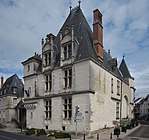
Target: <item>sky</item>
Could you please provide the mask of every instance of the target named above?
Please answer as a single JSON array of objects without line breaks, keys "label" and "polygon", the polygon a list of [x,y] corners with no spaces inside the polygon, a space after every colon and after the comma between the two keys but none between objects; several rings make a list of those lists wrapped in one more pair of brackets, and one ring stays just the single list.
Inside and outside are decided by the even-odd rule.
[{"label": "sky", "polygon": [[[46,37],[47,33],[52,33],[56,36],[59,30],[65,21],[70,12],[69,7],[71,2],[72,8],[78,6],[78,0],[0,0],[0,76],[4,76],[5,79],[9,77],[15,73],[21,78],[23,77],[23,66],[21,62],[34,55],[35,52],[41,54],[41,39]],[[149,92],[149,25],[149,0],[81,0],[81,8],[92,30],[93,16],[93,10],[99,9],[103,15],[104,48],[107,52],[110,48],[112,57],[117,57],[118,62],[119,66],[124,54],[128,68],[131,74],[135,79],[134,83],[136,90],[135,97],[145,97]]]}]

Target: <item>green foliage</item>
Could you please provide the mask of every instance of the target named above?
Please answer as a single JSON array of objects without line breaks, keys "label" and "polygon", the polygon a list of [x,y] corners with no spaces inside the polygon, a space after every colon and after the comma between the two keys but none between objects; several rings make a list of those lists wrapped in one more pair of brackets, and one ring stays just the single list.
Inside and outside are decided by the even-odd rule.
[{"label": "green foliage", "polygon": [[122,127],[126,127],[126,126],[131,124],[131,120],[127,118],[123,118],[120,123],[121,128]]},{"label": "green foliage", "polygon": [[70,134],[68,133],[63,132],[59,131],[49,131],[48,134],[49,137],[62,138],[70,138]]},{"label": "green foliage", "polygon": [[56,132],[55,134],[54,132],[54,137],[57,138],[69,138],[71,136],[67,133],[61,132]]},{"label": "green foliage", "polygon": [[38,129],[37,132],[37,136],[44,135],[46,135],[47,134],[45,130],[43,129]]},{"label": "green foliage", "polygon": [[6,128],[6,126],[0,123],[0,128]]},{"label": "green foliage", "polygon": [[28,135],[32,135],[36,133],[36,129],[34,128],[30,128],[32,129],[27,129],[25,134]]}]

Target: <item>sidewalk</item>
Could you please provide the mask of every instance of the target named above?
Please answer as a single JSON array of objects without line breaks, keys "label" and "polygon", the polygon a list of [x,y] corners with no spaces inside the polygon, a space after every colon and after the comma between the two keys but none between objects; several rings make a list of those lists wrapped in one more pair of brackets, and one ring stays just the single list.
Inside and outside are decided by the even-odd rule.
[{"label": "sidewalk", "polygon": [[[98,140],[96,139],[101,140],[112,140],[110,139],[115,140],[118,138],[116,137],[118,136],[114,135],[113,136],[114,128],[106,128],[108,129],[103,129],[96,132],[97,133],[92,134],[89,136],[85,136],[85,140]],[[138,126],[132,129],[128,129],[126,133],[122,132],[121,133],[118,139],[121,140],[123,139],[128,135],[135,130],[141,126],[139,124]],[[21,129],[20,128],[16,128],[6,127],[8,128],[0,129],[7,132],[17,133],[21,133]],[[84,140],[84,135],[82,134],[83,135],[78,135],[78,140]],[[72,136],[72,140],[76,140],[75,136]],[[112,133],[112,138],[111,136]]]},{"label": "sidewalk", "polygon": [[[7,128],[0,129],[1,130],[8,132],[17,133],[21,133],[21,129],[19,128],[9,127],[5,127]],[[22,131],[24,131],[23,129]]]},{"label": "sidewalk", "polygon": [[[118,138],[117,137],[116,135],[113,135],[114,131],[114,128],[110,128],[104,129],[97,131],[92,134],[88,135],[85,136],[85,139],[83,134],[78,134],[78,135],[77,139],[76,138],[76,136],[74,135],[72,136],[72,140],[119,140],[125,140],[125,137],[135,130],[139,128],[140,126],[139,124],[138,126],[132,129],[128,129],[126,133],[125,132],[121,132]],[[129,140],[128,137],[127,140]],[[112,133],[112,138],[111,136]]]},{"label": "sidewalk", "polygon": [[[108,129],[100,130],[98,134],[100,135],[98,137],[97,134],[93,134],[92,136],[86,137],[86,139],[91,140],[97,140],[97,136],[99,139],[100,140],[111,140],[109,139],[116,140],[117,138],[116,134],[115,136],[114,134],[113,136],[114,128],[110,128]],[[128,135],[135,130],[141,126],[139,124],[138,126],[132,129],[128,129],[126,133],[125,132],[121,132],[118,139],[120,140],[124,138]],[[112,133],[112,138],[111,136]]]}]

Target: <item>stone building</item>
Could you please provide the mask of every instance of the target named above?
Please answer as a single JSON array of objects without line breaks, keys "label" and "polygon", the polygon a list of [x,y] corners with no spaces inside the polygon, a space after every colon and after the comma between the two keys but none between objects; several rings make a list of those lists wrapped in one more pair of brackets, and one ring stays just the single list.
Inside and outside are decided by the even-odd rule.
[{"label": "stone building", "polygon": [[4,79],[5,78],[1,77],[1,81],[0,96],[0,123],[4,124],[5,125],[10,127],[11,126],[15,126],[20,123],[20,117],[23,117],[21,116],[20,116],[19,112],[16,107],[21,100],[23,95],[23,88],[24,86],[21,79],[15,74],[13,75],[6,79],[6,80],[3,84]]},{"label": "stone building", "polygon": [[[42,38],[42,54],[40,55],[36,54],[23,62],[22,63],[24,67],[24,85],[25,95],[24,103],[26,110],[27,127],[42,128],[52,130],[76,131],[76,119],[79,132],[90,132],[102,128],[106,126],[109,127],[113,126],[113,121],[119,121],[123,118],[133,118],[134,94],[134,87],[133,82],[134,78],[131,76],[126,64],[125,59],[123,58],[119,68],[118,66],[117,59],[111,56],[110,51],[106,52],[103,46],[103,35],[102,16],[101,12],[97,9],[93,11],[93,32],[91,29],[79,5],[71,10],[66,20],[56,36],[51,33],[47,35],[45,40]],[[77,111],[79,115],[76,117]]]},{"label": "stone building", "polygon": [[149,122],[149,94],[147,95],[146,96],[146,97],[141,100],[140,103],[140,116],[138,116],[144,120],[148,120]]}]

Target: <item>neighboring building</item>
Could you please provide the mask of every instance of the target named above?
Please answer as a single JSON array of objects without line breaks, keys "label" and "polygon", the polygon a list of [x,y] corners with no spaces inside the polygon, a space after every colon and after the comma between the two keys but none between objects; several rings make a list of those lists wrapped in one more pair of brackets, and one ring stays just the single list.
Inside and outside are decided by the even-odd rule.
[{"label": "neighboring building", "polygon": [[141,110],[140,107],[144,99],[143,97],[141,97],[137,98],[134,102],[135,106],[134,107],[134,113],[135,119],[139,119],[140,118],[140,114]]},{"label": "neighboring building", "polygon": [[22,63],[24,66],[24,85],[25,95],[24,103],[26,110],[27,127],[42,128],[52,130],[76,131],[76,122],[74,122],[76,110],[78,106],[80,117],[82,113],[83,120],[78,122],[78,132],[90,132],[102,128],[106,126],[109,127],[113,126],[113,121],[117,120],[118,121],[123,118],[133,118],[134,96],[134,87],[133,82],[134,78],[130,75],[124,57],[118,69],[117,59],[110,56],[110,51],[106,52],[103,47],[103,38],[102,15],[97,8],[94,13],[93,33],[85,18],[80,7],[80,6],[71,10],[64,24],[61,28],[57,36],[55,36],[51,33],[47,35],[46,41],[42,40],[42,55],[35,54]]},{"label": "neighboring building", "polygon": [[147,120],[148,119],[149,121],[149,93],[145,98],[144,97],[140,103],[140,118],[145,119],[143,120]]},{"label": "neighboring building", "polygon": [[15,123],[12,122],[18,122],[19,124],[19,114],[15,107],[17,106],[17,105],[20,101],[23,95],[23,88],[24,86],[21,80],[16,74],[15,74],[10,77],[3,83],[3,77],[1,77],[1,81],[0,98],[0,123],[5,124],[7,126],[11,126]]}]

